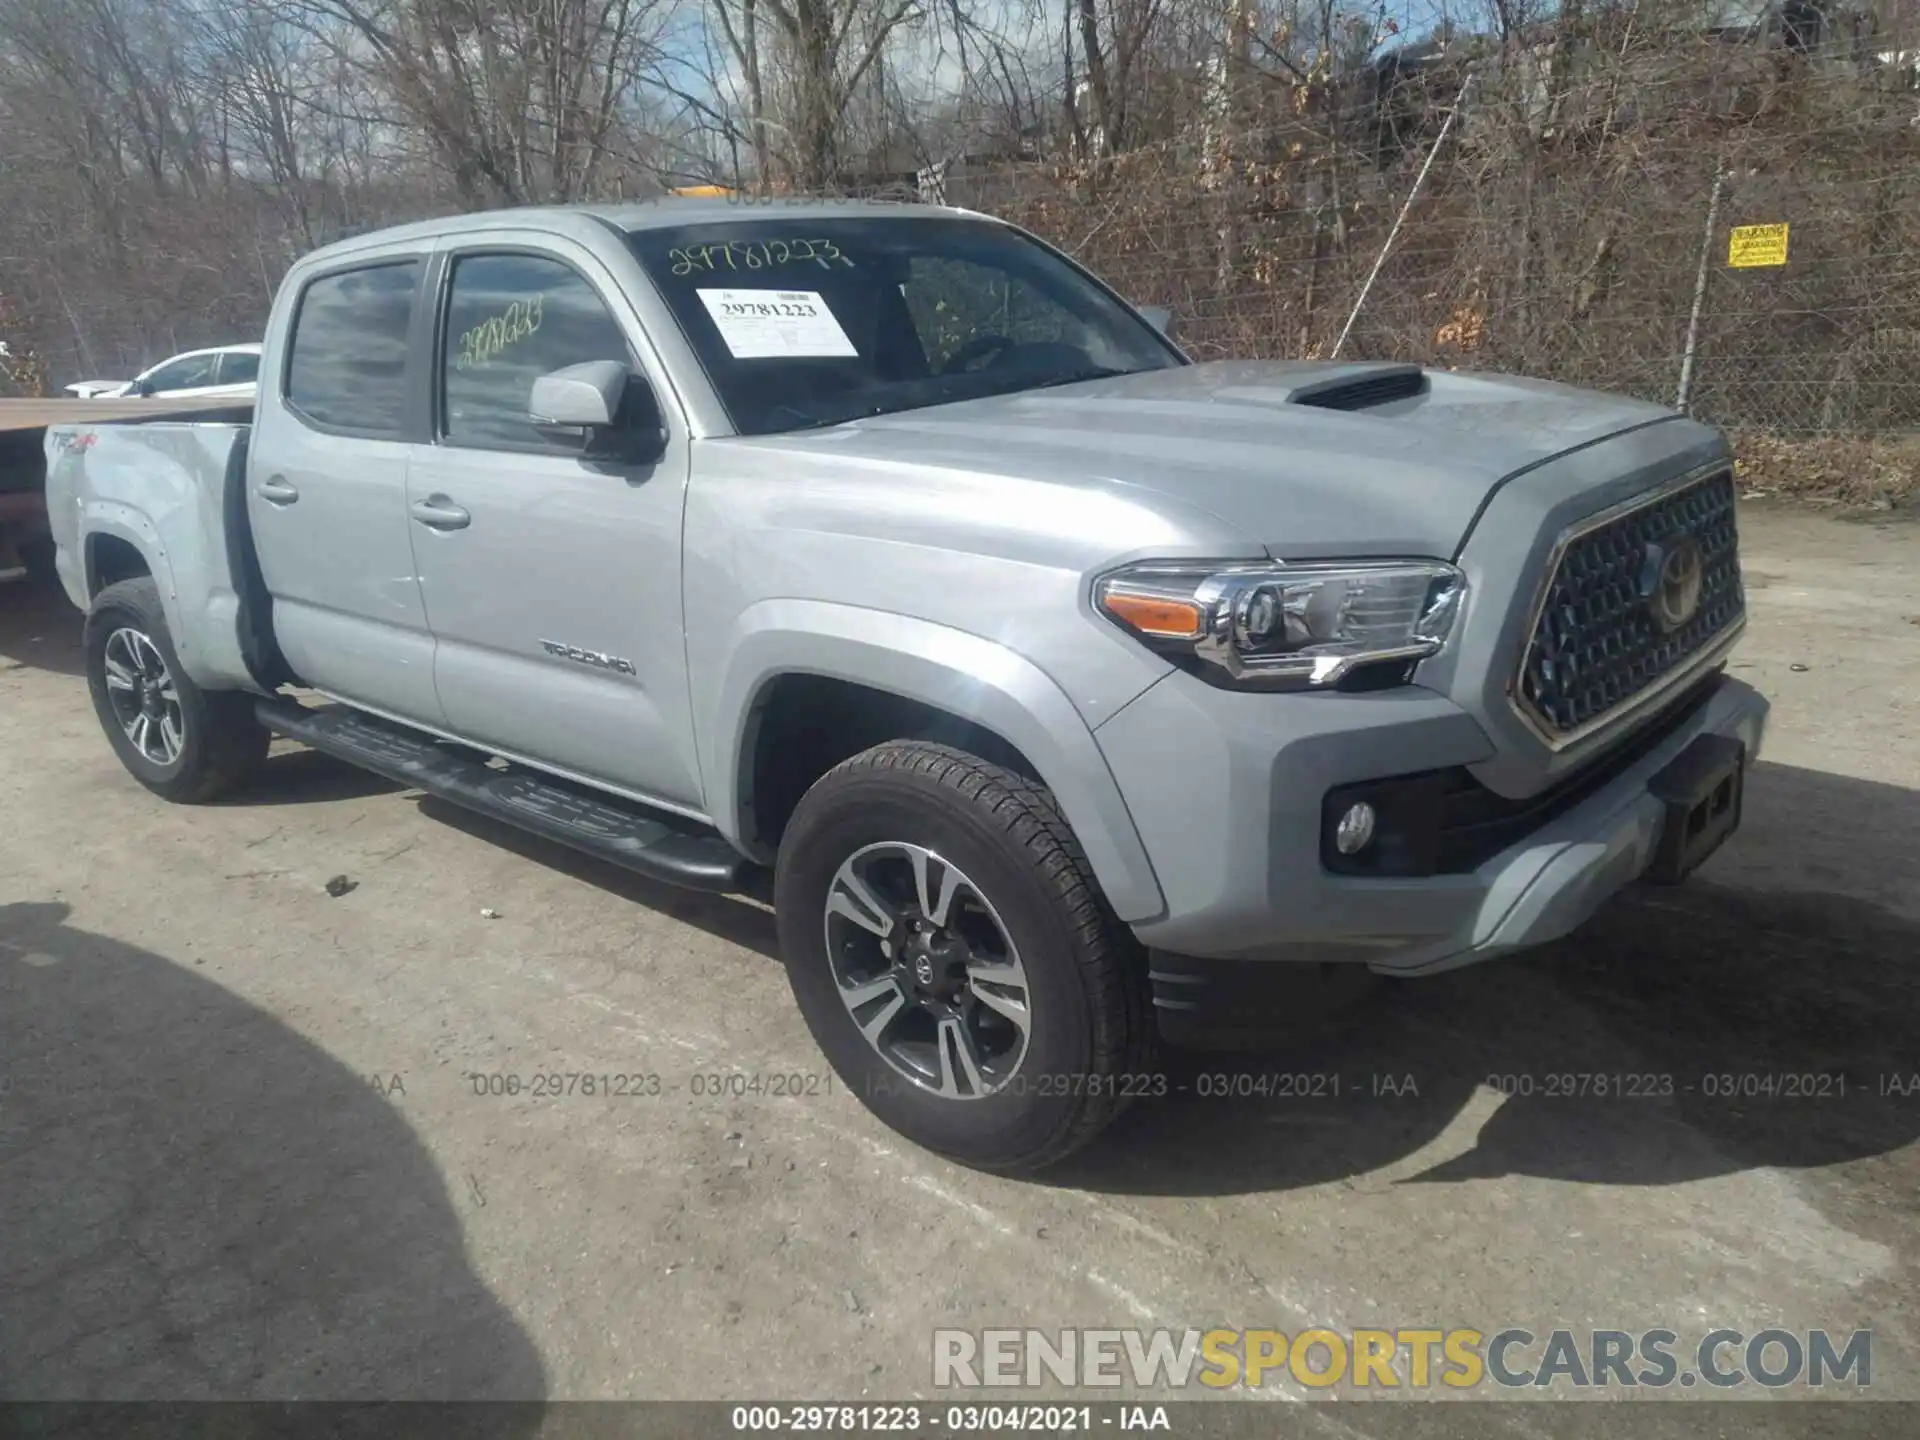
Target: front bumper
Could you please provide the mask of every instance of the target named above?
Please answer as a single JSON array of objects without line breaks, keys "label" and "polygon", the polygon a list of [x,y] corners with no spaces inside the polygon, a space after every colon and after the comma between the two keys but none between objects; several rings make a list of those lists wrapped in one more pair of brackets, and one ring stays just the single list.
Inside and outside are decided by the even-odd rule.
[{"label": "front bumper", "polygon": [[[1413,686],[1369,694],[1279,697],[1220,691],[1184,676],[1168,677],[1100,728],[1096,735],[1148,849],[1169,905],[1162,918],[1134,926],[1141,941],[1165,955],[1233,962],[1288,960],[1360,962],[1395,975],[1428,974],[1558,939],[1586,920],[1606,899],[1647,871],[1660,837],[1664,806],[1648,789],[1649,780],[1701,734],[1717,734],[1741,741],[1750,765],[1760,748],[1769,706],[1753,688],[1722,675],[1658,740],[1553,817],[1468,872],[1399,878],[1349,877],[1328,872],[1321,855],[1322,798],[1333,786],[1433,768],[1482,764],[1494,748],[1474,720],[1446,697]],[[1178,967],[1161,960],[1155,970],[1171,975]]]}]

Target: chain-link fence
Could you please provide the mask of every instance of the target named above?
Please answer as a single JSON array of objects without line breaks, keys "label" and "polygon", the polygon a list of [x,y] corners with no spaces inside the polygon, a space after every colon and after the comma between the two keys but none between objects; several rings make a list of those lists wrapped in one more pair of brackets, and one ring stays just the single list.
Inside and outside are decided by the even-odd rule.
[{"label": "chain-link fence", "polygon": [[[1623,56],[1577,57],[1556,83],[1549,54],[1532,66],[1465,55],[1375,89],[1293,87],[1234,127],[1202,115],[1183,140],[1078,164],[992,163],[952,166],[940,180],[943,199],[1003,215],[1057,242],[1138,302],[1171,306],[1184,344],[1197,356],[1326,357],[1333,349],[1429,154],[1434,157],[1340,354],[1529,373],[1676,404],[1685,367],[1692,412],[1731,429],[1787,435],[1882,435],[1920,430],[1920,91],[1906,55],[1806,56],[1760,45],[1709,41]],[[1784,265],[1729,266],[1730,231],[1763,223],[1789,226]],[[1475,84],[1450,134],[1433,147],[1470,74]]]}]

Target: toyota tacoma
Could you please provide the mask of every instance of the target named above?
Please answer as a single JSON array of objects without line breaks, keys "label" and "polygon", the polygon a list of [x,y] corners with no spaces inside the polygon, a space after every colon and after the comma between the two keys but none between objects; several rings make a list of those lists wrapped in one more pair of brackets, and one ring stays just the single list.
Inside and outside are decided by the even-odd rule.
[{"label": "toyota tacoma", "polygon": [[47,433],[50,520],[65,591],[86,613],[86,673],[105,734],[132,777],[167,800],[199,802],[235,789],[278,734],[657,879],[723,892],[768,884],[794,998],[836,1072],[881,1119],[923,1145],[984,1168],[1035,1169],[1086,1143],[1143,1086],[1158,1047],[1239,1044],[1282,1011],[1303,964],[1412,977],[1562,937],[1632,881],[1678,882],[1734,829],[1768,707],[1723,664],[1744,623],[1731,460],[1721,433],[1663,407],[1538,381],[1383,363],[1192,362],[1149,316],[1040,239],[984,216],[926,206],[681,202],[472,215],[349,239],[298,261],[274,301],[251,409],[212,423],[57,424]]}]

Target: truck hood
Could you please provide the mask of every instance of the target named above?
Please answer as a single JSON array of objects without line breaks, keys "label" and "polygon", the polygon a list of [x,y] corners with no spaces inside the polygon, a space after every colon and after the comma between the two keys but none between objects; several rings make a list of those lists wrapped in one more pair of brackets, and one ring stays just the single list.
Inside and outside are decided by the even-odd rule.
[{"label": "truck hood", "polygon": [[1634,427],[1678,418],[1661,406],[1540,381],[1493,375],[1421,370],[1407,365],[1230,361],[1190,365],[873,417],[817,432],[767,438],[766,445],[885,465],[928,464],[1055,485],[1120,489],[1136,502],[1161,496],[1185,516],[1199,510],[1281,559],[1337,555],[1454,555],[1488,496],[1513,473]]}]

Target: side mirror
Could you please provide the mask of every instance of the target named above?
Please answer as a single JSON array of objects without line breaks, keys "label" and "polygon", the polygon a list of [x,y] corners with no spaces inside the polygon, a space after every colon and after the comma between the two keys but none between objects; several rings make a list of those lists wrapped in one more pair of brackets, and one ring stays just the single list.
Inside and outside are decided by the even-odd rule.
[{"label": "side mirror", "polygon": [[634,464],[652,463],[665,452],[667,436],[657,399],[647,379],[616,360],[584,362],[536,378],[530,390],[529,416],[544,438],[579,449],[584,458]]},{"label": "side mirror", "polygon": [[154,385],[150,381],[140,380],[131,383],[129,387],[129,393],[133,396],[141,398],[150,398],[158,393]]},{"label": "side mirror", "polygon": [[1167,338],[1171,339],[1174,320],[1173,312],[1168,308],[1160,306],[1139,306],[1137,311],[1153,328]]}]

